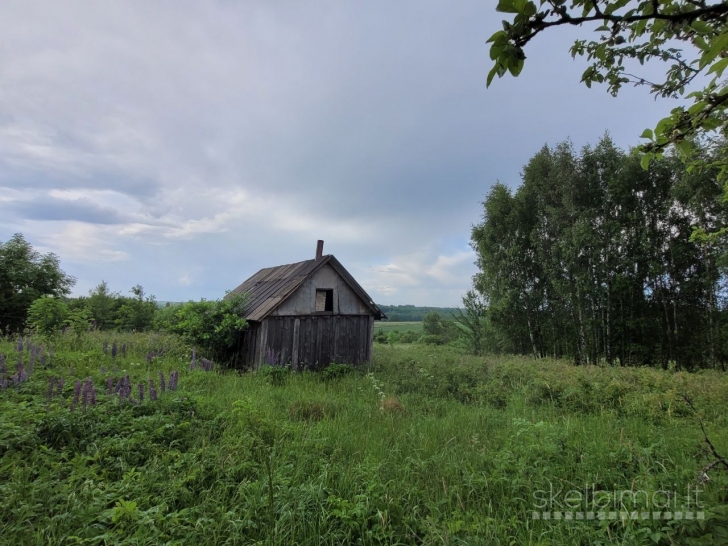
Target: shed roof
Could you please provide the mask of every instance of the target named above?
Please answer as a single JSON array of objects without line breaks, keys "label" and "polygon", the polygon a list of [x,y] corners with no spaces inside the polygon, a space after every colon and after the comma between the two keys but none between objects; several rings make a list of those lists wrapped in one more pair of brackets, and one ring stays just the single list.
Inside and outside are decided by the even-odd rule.
[{"label": "shed roof", "polygon": [[305,280],[323,266],[328,264],[338,273],[369,309],[376,319],[386,318],[370,297],[333,255],[327,255],[318,260],[313,259],[300,262],[262,269],[231,291],[230,294],[242,295],[246,294],[248,299],[243,316],[246,320],[261,321],[272,312],[301,286]]}]

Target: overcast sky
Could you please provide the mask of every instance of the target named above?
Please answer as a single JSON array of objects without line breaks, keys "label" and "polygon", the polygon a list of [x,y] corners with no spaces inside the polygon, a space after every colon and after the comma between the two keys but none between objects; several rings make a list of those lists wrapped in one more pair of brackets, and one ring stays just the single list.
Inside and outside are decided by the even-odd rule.
[{"label": "overcast sky", "polygon": [[626,89],[617,99],[579,83],[585,62],[572,60],[567,51],[577,32],[558,28],[532,42],[522,76],[495,80],[489,90],[484,83],[491,65],[485,41],[501,24],[494,2],[482,1],[200,1],[37,2],[3,0],[0,4],[0,241],[19,231],[39,250],[59,254],[63,269],[78,279],[75,294],[84,295],[103,279],[122,294],[138,283],[160,300],[219,298],[260,268],[313,258],[317,239],[325,239],[325,254],[334,254],[377,302],[385,304],[458,305],[476,270],[469,240],[471,225],[480,221],[484,196],[497,180],[516,188],[523,165],[543,146],[570,138],[577,147],[595,142],[606,132],[624,149],[639,142],[638,135],[667,113],[672,104],[656,101],[643,90]]}]

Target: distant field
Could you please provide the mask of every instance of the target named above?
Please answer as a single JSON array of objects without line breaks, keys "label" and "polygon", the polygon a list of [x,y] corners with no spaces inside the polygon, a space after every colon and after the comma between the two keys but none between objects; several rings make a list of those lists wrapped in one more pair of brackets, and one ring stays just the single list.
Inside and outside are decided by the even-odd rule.
[{"label": "distant field", "polygon": [[412,331],[420,334],[423,330],[423,322],[375,322],[374,327],[375,332],[379,330],[386,332],[397,330],[402,333]]}]

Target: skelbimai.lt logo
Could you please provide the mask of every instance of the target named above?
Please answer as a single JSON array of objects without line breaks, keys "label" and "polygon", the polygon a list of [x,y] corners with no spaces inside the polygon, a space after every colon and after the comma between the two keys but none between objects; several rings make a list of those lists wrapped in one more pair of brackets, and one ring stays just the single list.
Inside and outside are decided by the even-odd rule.
[{"label": "skelbimai.lt logo", "polygon": [[705,514],[701,507],[699,496],[703,490],[694,485],[688,484],[684,491],[678,491],[676,484],[671,489],[661,489],[652,491],[628,489],[624,490],[599,488],[594,484],[587,484],[581,489],[556,488],[550,482],[548,489],[538,489],[533,492],[533,509],[531,515],[532,519],[553,520],[644,520],[694,519],[701,520],[705,518]]}]

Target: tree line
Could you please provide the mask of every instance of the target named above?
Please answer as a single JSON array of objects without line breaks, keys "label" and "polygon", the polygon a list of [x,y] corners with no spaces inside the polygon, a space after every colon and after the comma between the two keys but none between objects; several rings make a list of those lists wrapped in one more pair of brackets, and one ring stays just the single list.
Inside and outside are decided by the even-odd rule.
[{"label": "tree line", "polygon": [[[498,182],[485,198],[483,221],[472,228],[472,243],[480,270],[474,279],[474,287],[487,307],[487,343],[493,350],[572,359],[578,364],[605,362],[611,364],[673,366],[686,369],[723,366],[728,359],[728,315],[726,311],[726,273],[725,244],[719,239],[697,237],[696,233],[717,233],[728,224],[726,203],[719,198],[724,190],[711,169],[688,169],[676,156],[666,156],[642,170],[638,156],[620,151],[606,135],[596,146],[576,151],[569,141],[551,147],[545,146],[529,160],[522,172],[522,185],[514,191]],[[709,164],[714,150],[704,148],[699,150]]]},{"label": "tree line", "polygon": [[446,318],[450,318],[456,315],[457,309],[448,307],[434,307],[407,305],[377,305],[387,317],[386,321],[393,322],[421,322],[425,320],[426,315],[432,313],[436,313]]}]

